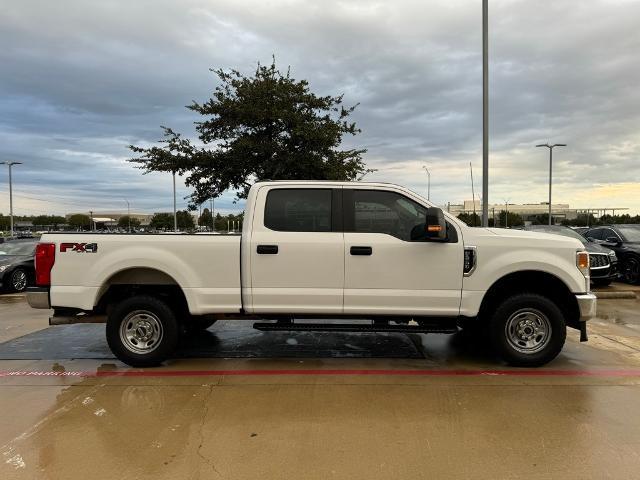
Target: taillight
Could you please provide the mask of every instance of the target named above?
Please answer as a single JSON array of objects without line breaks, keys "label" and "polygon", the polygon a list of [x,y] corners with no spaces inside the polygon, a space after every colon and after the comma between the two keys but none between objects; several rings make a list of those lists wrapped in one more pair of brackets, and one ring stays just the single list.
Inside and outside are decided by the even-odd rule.
[{"label": "taillight", "polygon": [[35,279],[36,286],[49,286],[51,283],[51,271],[55,261],[55,244],[51,243],[38,243],[36,247],[35,260],[35,268],[36,272]]}]

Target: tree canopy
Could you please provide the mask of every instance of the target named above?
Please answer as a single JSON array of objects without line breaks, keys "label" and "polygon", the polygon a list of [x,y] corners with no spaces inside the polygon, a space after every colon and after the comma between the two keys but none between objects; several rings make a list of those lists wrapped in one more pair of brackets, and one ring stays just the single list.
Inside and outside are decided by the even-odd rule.
[{"label": "tree canopy", "polygon": [[75,214],[68,217],[67,224],[72,227],[78,229],[83,229],[86,227],[90,227],[91,220],[88,215],[80,214]]},{"label": "tree canopy", "polygon": [[[159,212],[154,214],[150,221],[149,227],[160,230],[173,230],[174,226],[174,218],[172,213]],[[187,211],[176,211],[177,222],[178,230],[190,230],[194,228],[195,224],[192,215]]]},{"label": "tree canopy", "polygon": [[340,149],[343,135],[356,135],[361,131],[348,118],[358,105],[343,107],[343,96],[320,96],[310,91],[309,81],[292,79],[289,70],[284,74],[276,67],[275,58],[270,66],[259,65],[253,75],[246,76],[237,71],[213,70],[220,82],[209,99],[202,103],[194,102],[186,108],[204,117],[194,127],[203,146],[196,145],[170,128],[162,127],[165,137],[158,142],[162,145],[148,148],[130,145],[130,149],[139,156],[129,159],[146,172],[156,171],[175,172],[186,177],[185,184],[194,190],[191,199],[191,207],[230,189],[237,190],[239,198],[245,198],[252,183],[258,180],[277,179],[354,180],[368,172],[361,155],[367,150],[354,148]]}]

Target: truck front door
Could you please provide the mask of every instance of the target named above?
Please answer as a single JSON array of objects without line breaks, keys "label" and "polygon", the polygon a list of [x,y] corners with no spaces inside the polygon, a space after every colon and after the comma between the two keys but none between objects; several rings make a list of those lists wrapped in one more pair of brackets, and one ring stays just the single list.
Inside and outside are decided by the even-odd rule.
[{"label": "truck front door", "polygon": [[250,239],[250,264],[251,279],[249,295],[251,302],[248,311],[252,313],[286,313],[341,314],[343,309],[344,265],[344,240],[341,222],[341,188],[320,188],[316,185],[288,187],[264,187],[258,192]]},{"label": "truck front door", "polygon": [[454,225],[449,225],[450,235],[447,243],[411,241],[411,229],[425,223],[426,207],[402,193],[391,190],[374,190],[363,188],[343,189],[344,230],[345,244],[344,256],[345,261],[344,313],[392,315],[458,315],[460,303],[463,274],[463,249],[461,236]]}]

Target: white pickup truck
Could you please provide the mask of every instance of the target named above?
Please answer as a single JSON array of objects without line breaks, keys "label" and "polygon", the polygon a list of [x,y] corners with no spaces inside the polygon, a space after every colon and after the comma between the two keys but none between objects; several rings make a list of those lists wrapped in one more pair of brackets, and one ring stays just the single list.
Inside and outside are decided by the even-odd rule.
[{"label": "white pickup truck", "polygon": [[408,189],[391,184],[312,181],[257,182],[248,193],[242,235],[99,234],[95,233],[44,234],[36,252],[36,285],[26,293],[31,307],[55,309],[50,324],[106,321],[107,340],[115,356],[131,366],[155,366],[171,356],[181,335],[209,327],[215,320],[244,318],[257,321],[253,327],[263,330],[292,330],[451,333],[468,328],[479,341],[489,341],[506,362],[519,366],[539,366],[555,358],[565,343],[566,327],[578,328],[586,341],[586,321],[595,315],[596,297],[590,293],[589,257],[579,240],[540,233],[490,228],[471,228]]}]

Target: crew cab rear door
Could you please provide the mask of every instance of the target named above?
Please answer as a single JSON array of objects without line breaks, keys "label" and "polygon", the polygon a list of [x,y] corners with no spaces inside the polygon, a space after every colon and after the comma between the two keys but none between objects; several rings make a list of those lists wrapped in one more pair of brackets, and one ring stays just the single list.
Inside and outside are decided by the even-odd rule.
[{"label": "crew cab rear door", "polygon": [[257,195],[250,241],[250,282],[248,296],[251,304],[246,306],[249,313],[282,313],[341,314],[343,309],[344,265],[344,240],[341,221],[341,187],[325,187],[304,184],[300,186],[266,186],[260,189]]},{"label": "crew cab rear door", "polygon": [[463,248],[461,236],[454,225],[449,225],[450,234],[448,242],[411,241],[411,230],[417,225],[424,225],[427,207],[400,191],[354,187],[343,189],[345,257],[344,313],[392,315],[459,315],[463,272]]}]

